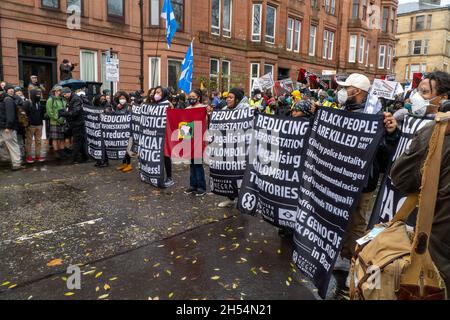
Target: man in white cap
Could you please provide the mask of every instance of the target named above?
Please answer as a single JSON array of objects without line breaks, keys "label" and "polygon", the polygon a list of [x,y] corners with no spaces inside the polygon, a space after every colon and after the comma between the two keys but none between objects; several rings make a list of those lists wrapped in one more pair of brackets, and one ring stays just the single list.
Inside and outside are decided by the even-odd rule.
[{"label": "man in white cap", "polygon": [[[340,255],[337,260],[334,270],[348,272],[350,267],[350,261],[355,252],[356,240],[364,236],[367,226],[369,205],[377,186],[380,174],[387,170],[387,162],[391,155],[395,150],[397,144],[400,137],[400,133],[397,127],[397,122],[391,113],[384,112],[385,135],[378,149],[375,159],[369,169],[369,178],[367,183],[358,202],[356,209],[352,214],[346,236],[343,241],[343,247]],[[367,98],[371,85],[370,80],[364,75],[355,73],[350,75],[344,82],[336,81],[342,87],[338,94],[338,100],[342,109],[351,112],[364,112]]]}]

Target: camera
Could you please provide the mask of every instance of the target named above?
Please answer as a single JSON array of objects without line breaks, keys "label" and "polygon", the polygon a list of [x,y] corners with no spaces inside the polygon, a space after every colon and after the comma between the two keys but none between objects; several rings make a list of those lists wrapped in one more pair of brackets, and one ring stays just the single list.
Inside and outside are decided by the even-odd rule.
[{"label": "camera", "polygon": [[439,110],[439,111],[444,112],[450,112],[450,100],[444,100],[441,102],[441,106]]}]

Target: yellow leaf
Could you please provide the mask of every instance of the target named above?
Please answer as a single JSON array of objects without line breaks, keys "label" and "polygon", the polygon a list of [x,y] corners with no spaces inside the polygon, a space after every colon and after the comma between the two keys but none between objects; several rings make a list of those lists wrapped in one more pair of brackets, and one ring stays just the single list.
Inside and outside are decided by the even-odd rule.
[{"label": "yellow leaf", "polygon": [[106,291],[111,289],[111,287],[107,284],[104,285],[104,290]]},{"label": "yellow leaf", "polygon": [[8,289],[12,289],[18,286],[16,285],[18,284],[14,284],[10,286],[9,285]]},{"label": "yellow leaf", "polygon": [[8,281],[6,282],[5,282],[0,286],[6,286],[10,284],[10,282]]},{"label": "yellow leaf", "polygon": [[286,281],[286,285],[289,286],[290,286],[290,282],[288,281]]},{"label": "yellow leaf", "polygon": [[219,280],[220,278],[220,276],[214,276],[210,278],[213,280]]},{"label": "yellow leaf", "polygon": [[174,294],[172,291],[170,294],[169,292],[168,298],[171,299],[173,299],[171,298],[175,295]]},{"label": "yellow leaf", "polygon": [[238,285],[235,283],[233,283],[232,287],[233,289],[237,289]]},{"label": "yellow leaf", "polygon": [[222,251],[226,249],[226,247],[223,247],[219,248],[219,251]]},{"label": "yellow leaf", "polygon": [[171,271],[169,270],[164,271],[169,275],[171,275]]},{"label": "yellow leaf", "polygon": [[83,273],[83,275],[87,275],[95,273],[95,270],[93,270]]},{"label": "yellow leaf", "polygon": [[95,290],[97,293],[100,289],[100,287],[97,286]]},{"label": "yellow leaf", "polygon": [[49,261],[47,264],[48,267],[50,267],[62,265],[63,261],[62,259],[56,259]]},{"label": "yellow leaf", "polygon": [[118,279],[117,277],[114,277],[109,279],[110,281],[114,281]]},{"label": "yellow leaf", "polygon": [[281,254],[281,250],[279,248],[277,251],[278,254]]},{"label": "yellow leaf", "polygon": [[197,262],[197,260],[193,260],[192,263],[192,264],[196,264]]},{"label": "yellow leaf", "polygon": [[108,295],[110,294],[105,294],[100,296],[99,295],[98,299],[105,299],[110,296]]},{"label": "yellow leaf", "polygon": [[63,295],[67,296],[71,296],[75,294],[76,293],[70,292],[68,292]]},{"label": "yellow leaf", "polygon": [[292,282],[293,279],[290,277],[288,277],[288,281],[291,282]]},{"label": "yellow leaf", "polygon": [[181,277],[181,281],[184,281],[188,278],[186,276],[182,278]]},{"label": "yellow leaf", "polygon": [[263,273],[268,274],[269,272],[262,267],[260,267],[259,270]]},{"label": "yellow leaf", "polygon": [[95,278],[99,278],[103,273],[104,272],[100,272],[96,274],[95,277]]},{"label": "yellow leaf", "polygon": [[161,263],[157,263],[152,266],[155,267],[155,268],[161,265],[159,264]]}]

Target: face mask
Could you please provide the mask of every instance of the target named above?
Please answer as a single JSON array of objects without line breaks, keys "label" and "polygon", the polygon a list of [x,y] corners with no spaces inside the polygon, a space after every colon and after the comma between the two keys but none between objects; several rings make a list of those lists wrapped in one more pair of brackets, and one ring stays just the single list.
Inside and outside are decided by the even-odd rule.
[{"label": "face mask", "polygon": [[156,101],[160,101],[162,98],[162,96],[158,94],[155,94],[154,97],[155,102]]},{"label": "face mask", "polygon": [[86,95],[85,92],[81,91],[76,94],[81,97],[81,96],[85,96]]},{"label": "face mask", "polygon": [[342,105],[346,103],[348,99],[348,94],[346,89],[344,88],[345,89],[341,89],[338,93],[338,102]]},{"label": "face mask", "polygon": [[263,97],[259,94],[257,94],[255,97],[256,100],[259,100]]},{"label": "face mask", "polygon": [[430,102],[429,100],[425,100],[419,92],[417,92],[410,98],[412,106],[411,109],[412,113],[415,115],[422,117],[426,114],[426,110]]},{"label": "face mask", "polygon": [[196,105],[198,100],[194,98],[189,98],[188,101],[191,106]]},{"label": "face mask", "polygon": [[290,104],[291,106],[292,102],[291,98],[286,98],[286,102],[289,106]]},{"label": "face mask", "polygon": [[120,99],[119,102],[121,105],[125,105],[127,102],[127,100],[125,99]]}]

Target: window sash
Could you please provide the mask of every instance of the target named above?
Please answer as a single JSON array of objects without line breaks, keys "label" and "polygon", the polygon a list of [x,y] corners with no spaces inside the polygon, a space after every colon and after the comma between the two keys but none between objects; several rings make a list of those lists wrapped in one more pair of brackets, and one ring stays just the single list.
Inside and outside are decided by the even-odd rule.
[{"label": "window sash", "polygon": [[359,0],[353,0],[352,9],[352,19],[359,19]]},{"label": "window sash", "polygon": [[369,57],[370,43],[371,42],[367,41],[365,51],[365,66],[367,67],[369,64]]},{"label": "window sash", "polygon": [[380,45],[379,47],[379,51],[378,68],[380,69],[384,69],[385,67],[386,49],[386,45]]},{"label": "window sash", "polygon": [[[276,22],[276,8],[268,5],[266,11],[266,26],[265,41],[268,43],[274,44],[275,42]],[[269,24],[269,22],[274,24],[273,25]]]},{"label": "window sash", "polygon": [[231,62],[227,60],[222,60],[222,65],[221,63],[222,70],[221,75],[222,73],[222,86],[221,90],[224,91],[229,91],[231,86]]},{"label": "window sash", "polygon": [[356,55],[357,41],[357,37],[356,35],[352,35],[350,36],[349,51],[349,57],[348,61],[351,63],[355,63],[356,61]]},{"label": "window sash", "polygon": [[391,68],[392,52],[392,47],[388,46],[387,64],[387,69],[390,70]]},{"label": "window sash", "polygon": [[299,20],[295,20],[294,23],[294,52],[299,52],[300,50],[300,45],[301,27],[301,21]]},{"label": "window sash", "polygon": [[151,88],[153,88],[161,85],[161,58],[157,57],[150,57],[149,60],[149,83]]},{"label": "window sash", "polygon": [[358,62],[362,64],[364,61],[364,50],[365,42],[365,38],[361,36],[360,38],[359,47],[358,58]]},{"label": "window sash", "polygon": [[262,22],[261,18],[262,14],[262,4],[253,4],[252,21],[252,41],[261,41],[261,34]]},{"label": "window sash", "polygon": [[415,29],[417,31],[424,30],[425,24],[425,16],[423,15],[421,16],[416,16]]},{"label": "window sash", "polygon": [[294,21],[292,18],[288,18],[287,38],[287,49],[288,51],[292,51],[293,47],[293,41],[294,31],[293,29],[294,25]]},{"label": "window sash", "polygon": [[58,0],[41,0],[41,7],[46,8],[55,9],[59,9],[60,7],[60,1]]},{"label": "window sash", "polygon": [[328,31],[326,30],[324,31],[323,44],[323,51],[322,58],[325,59],[328,57]]},{"label": "window sash", "polygon": [[212,18],[211,26],[211,30],[212,34],[220,35],[221,12],[221,1],[219,0],[212,0],[211,18]]},{"label": "window sash", "polygon": [[309,50],[309,56],[315,56],[316,42],[316,37],[317,27],[311,25],[310,29],[310,33]]},{"label": "window sash", "polygon": [[272,76],[274,76],[274,65],[269,64],[265,64],[264,67],[264,75],[269,74],[267,73],[272,73]]},{"label": "window sash", "polygon": [[223,26],[222,28],[224,37],[231,37],[232,23],[232,16],[233,4],[232,0],[224,0],[223,20]]},{"label": "window sash", "polygon": [[387,32],[388,28],[389,12],[389,8],[387,7],[383,7],[383,19],[382,30],[383,32]]},{"label": "window sash", "polygon": [[151,26],[159,26],[160,24],[160,17],[159,0],[151,0],[150,6],[151,8],[150,16],[151,20],[150,22]]},{"label": "window sash", "polygon": [[85,50],[80,50],[80,79],[86,81],[97,81],[98,79],[97,55],[97,51]]},{"label": "window sash", "polygon": [[260,77],[260,64],[258,63],[251,63],[250,66],[250,89],[253,88],[253,84],[256,79]]},{"label": "window sash", "polygon": [[125,14],[125,7],[124,0],[108,0],[108,9],[107,7],[108,12],[108,16],[119,18],[124,18]]},{"label": "window sash", "polygon": [[329,48],[328,59],[331,60],[333,59],[334,47],[334,32],[330,32],[329,30]]}]

